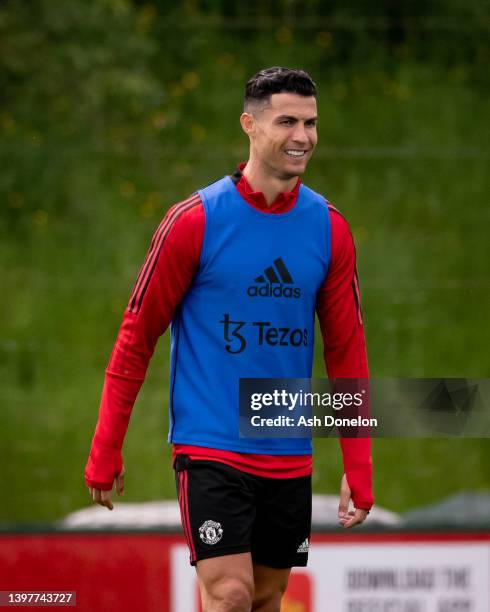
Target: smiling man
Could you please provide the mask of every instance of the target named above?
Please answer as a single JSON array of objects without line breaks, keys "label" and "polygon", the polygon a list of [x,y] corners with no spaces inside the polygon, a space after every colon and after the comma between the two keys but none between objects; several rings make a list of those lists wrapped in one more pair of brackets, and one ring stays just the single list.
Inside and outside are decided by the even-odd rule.
[{"label": "smiling man", "polygon": [[[241,125],[250,142],[250,156],[232,175],[224,177],[171,208],[157,230],[133,290],[106,373],[98,421],[85,474],[93,501],[112,509],[111,491],[115,482],[117,494],[123,494],[124,472],[121,450],[131,411],[159,336],[172,324],[169,442],[173,443],[174,467],[183,528],[199,580],[204,612],[278,612],[292,566],[307,565],[311,519],[312,443],[307,438],[246,439],[239,436],[238,384],[240,378],[308,378],[312,373],[315,310],[322,329],[326,369],[330,378],[367,378],[368,372],[353,241],[346,221],[326,199],[300,182],[317,142],[316,85],[305,71],[276,67],[263,70],[247,81]],[[373,503],[369,440],[341,439],[345,472],[340,483],[339,523],[347,529],[364,521]],[[351,499],[356,511],[347,510]]]}]

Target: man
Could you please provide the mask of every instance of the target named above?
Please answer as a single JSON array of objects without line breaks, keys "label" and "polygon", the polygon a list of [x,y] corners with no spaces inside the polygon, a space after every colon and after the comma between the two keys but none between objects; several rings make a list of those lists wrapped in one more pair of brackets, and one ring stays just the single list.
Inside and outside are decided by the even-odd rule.
[{"label": "man", "polygon": [[[124,473],[121,450],[131,411],[158,338],[172,322],[169,440],[174,444],[174,466],[183,527],[189,547],[191,564],[196,565],[205,612],[278,611],[292,566],[306,566],[311,518],[311,439],[245,439],[238,436],[238,386],[240,377],[260,378],[311,377],[315,309],[321,325],[327,371],[330,378],[366,378],[368,373],[353,242],[346,220],[321,196],[303,185],[300,180],[317,142],[316,86],[305,71],[271,67],[256,74],[247,84],[241,126],[250,139],[250,157],[245,165],[170,209],[155,234],[132,293],[107,370],[98,422],[85,475],[93,500],[112,510],[111,491],[115,481],[117,494],[123,493]],[[370,443],[365,439],[341,439],[344,464],[338,519],[346,529],[363,522],[372,505]],[[356,511],[347,510],[351,497]]]}]

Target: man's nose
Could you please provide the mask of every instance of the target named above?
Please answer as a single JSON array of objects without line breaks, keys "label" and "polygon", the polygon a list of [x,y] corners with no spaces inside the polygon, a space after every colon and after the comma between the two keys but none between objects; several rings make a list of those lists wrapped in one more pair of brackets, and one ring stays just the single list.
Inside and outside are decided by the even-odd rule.
[{"label": "man's nose", "polygon": [[294,130],[292,135],[292,139],[293,141],[298,143],[305,144],[308,142],[308,138],[305,127],[302,123],[297,123]]}]

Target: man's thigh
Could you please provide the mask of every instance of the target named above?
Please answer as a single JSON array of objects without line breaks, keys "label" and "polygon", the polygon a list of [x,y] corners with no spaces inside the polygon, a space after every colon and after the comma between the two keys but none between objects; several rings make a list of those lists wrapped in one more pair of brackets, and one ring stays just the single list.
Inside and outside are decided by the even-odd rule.
[{"label": "man's thigh", "polygon": [[253,567],[254,579],[254,589],[253,610],[280,610],[282,596],[286,590],[291,570],[290,568],[284,569],[278,569],[269,567],[254,563]]},{"label": "man's thigh", "polygon": [[244,599],[252,601],[254,592],[254,572],[250,553],[240,553],[199,560],[196,564],[196,570],[204,609],[212,609],[213,602],[222,601],[238,592]]},{"label": "man's thigh", "polygon": [[243,553],[206,559],[196,562],[196,568],[204,610],[222,609],[218,607],[229,597],[231,601],[238,596],[244,601],[251,603],[253,610],[280,610],[282,596],[286,590],[291,569],[276,569],[252,563],[251,553]]}]

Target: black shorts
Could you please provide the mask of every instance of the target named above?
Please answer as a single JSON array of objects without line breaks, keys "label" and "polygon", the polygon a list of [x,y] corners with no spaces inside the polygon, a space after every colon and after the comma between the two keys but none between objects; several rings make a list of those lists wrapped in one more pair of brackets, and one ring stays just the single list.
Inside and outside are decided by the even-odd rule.
[{"label": "black shorts", "polygon": [[203,460],[191,460],[185,455],[178,455],[175,461],[176,483],[183,527],[190,552],[190,562],[192,566],[199,560],[231,554],[251,552],[253,562],[280,569],[307,565],[311,520],[311,476],[291,478],[267,478],[253,475],[219,462]]}]

